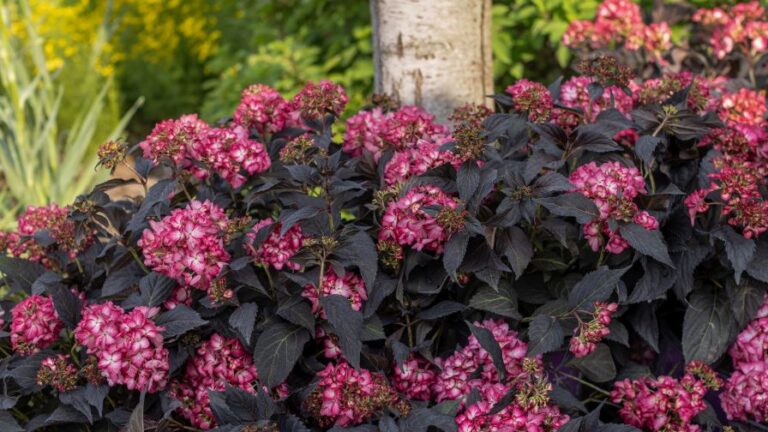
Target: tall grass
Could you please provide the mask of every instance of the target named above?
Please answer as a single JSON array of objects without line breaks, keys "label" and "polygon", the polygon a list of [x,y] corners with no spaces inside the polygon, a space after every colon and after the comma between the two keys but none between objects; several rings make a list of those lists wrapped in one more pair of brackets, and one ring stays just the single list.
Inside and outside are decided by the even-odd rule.
[{"label": "tall grass", "polygon": [[[62,127],[61,118],[62,97],[67,90],[46,67],[46,61],[41,38],[37,32],[26,0],[0,0],[0,124],[0,229],[12,227],[17,214],[29,205],[43,205],[53,202],[67,204],[97,181],[100,174],[95,171],[97,139],[96,134],[112,83],[111,78],[101,78],[92,66],[77,85],[100,86],[99,90],[75,107],[74,120],[66,127]],[[138,100],[109,133],[107,139],[118,139],[143,100]],[[89,64],[94,65],[101,53],[101,48],[109,35],[105,20],[91,49]],[[18,8],[18,17],[24,22],[26,33],[23,38],[11,32],[11,6]]]}]

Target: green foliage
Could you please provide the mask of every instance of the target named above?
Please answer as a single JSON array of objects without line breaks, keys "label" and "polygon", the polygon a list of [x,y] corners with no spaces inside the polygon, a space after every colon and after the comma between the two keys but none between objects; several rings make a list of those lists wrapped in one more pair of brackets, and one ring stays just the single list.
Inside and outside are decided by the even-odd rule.
[{"label": "green foliage", "polygon": [[589,19],[593,18],[599,2],[595,0],[506,0],[494,2],[493,11],[493,34],[494,74],[498,83],[505,84],[524,77],[548,82],[562,73],[569,63],[571,57],[569,51],[560,41],[570,22],[575,19]]},{"label": "green foliage", "polygon": [[[25,2],[20,2],[27,36],[22,41],[11,32],[9,8],[4,4],[0,7],[2,22],[0,36],[0,228],[8,228],[13,222],[18,212],[29,205],[43,205],[52,202],[68,203],[98,180],[96,171],[82,167],[91,167],[97,162],[95,147],[103,138],[117,139],[137,106],[136,104],[110,131],[102,136],[99,130],[104,124],[101,120],[107,109],[112,81],[100,79],[95,71],[80,75],[80,85],[71,95],[83,97],[76,106],[72,96],[65,97],[66,91],[59,78],[65,74],[54,75],[48,72],[40,38],[37,34]],[[100,44],[94,44],[93,59],[98,57]],[[100,36],[107,37],[103,31]]]}]

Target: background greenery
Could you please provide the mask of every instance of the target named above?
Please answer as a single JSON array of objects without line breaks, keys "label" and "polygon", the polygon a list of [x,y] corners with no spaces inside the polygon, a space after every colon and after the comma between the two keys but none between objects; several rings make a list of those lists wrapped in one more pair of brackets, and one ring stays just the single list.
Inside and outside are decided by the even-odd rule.
[{"label": "background greenery", "polygon": [[[98,107],[87,135],[79,134],[77,173],[70,173],[78,188],[95,180],[90,168],[96,145],[115,134],[125,134],[132,143],[142,138],[157,121],[197,111],[210,122],[231,114],[244,87],[255,82],[270,84],[289,96],[308,80],[330,78],[344,85],[350,94],[350,111],[360,107],[372,91],[371,29],[368,0],[329,1],[321,0],[0,0],[9,22],[5,50],[20,62],[13,67],[23,68],[35,96],[58,100],[55,110],[30,121],[22,112],[15,115],[17,131],[20,117],[27,129],[43,131],[58,150],[44,154],[48,159],[46,175],[27,169],[37,191],[34,197],[7,191],[14,170],[0,165],[0,227],[26,205],[71,199],[73,192],[45,194],[45,190],[57,190],[56,177],[48,172],[65,158],[73,159],[66,143],[81,126],[86,113]],[[493,0],[493,37],[494,71],[498,89],[523,76],[545,82],[563,73],[570,61],[570,52],[559,42],[570,20],[593,18],[598,0]],[[26,157],[43,157],[29,149],[37,145],[23,135],[0,135],[0,154],[26,152]],[[0,103],[9,101],[16,90],[5,81],[0,84]],[[133,115],[125,132],[119,120],[127,113]],[[135,114],[130,111],[143,97],[144,104]],[[692,0],[696,5],[712,5],[712,0]],[[16,110],[29,110],[31,105],[15,104]],[[5,120],[0,120],[0,132],[10,128]],[[643,0],[642,5],[649,11],[654,1]],[[57,126],[52,131],[43,128],[52,122]]]}]

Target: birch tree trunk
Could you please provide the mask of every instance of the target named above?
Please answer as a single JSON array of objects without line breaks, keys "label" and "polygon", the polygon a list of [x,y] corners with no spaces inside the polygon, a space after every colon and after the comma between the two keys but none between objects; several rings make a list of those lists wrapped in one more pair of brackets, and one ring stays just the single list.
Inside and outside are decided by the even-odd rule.
[{"label": "birch tree trunk", "polygon": [[492,93],[493,85],[490,34],[491,0],[370,0],[373,28],[375,86],[377,93],[385,93],[393,97],[402,104],[415,104],[423,107],[435,115],[440,121],[445,121],[453,109],[468,102],[491,105],[486,96]]}]

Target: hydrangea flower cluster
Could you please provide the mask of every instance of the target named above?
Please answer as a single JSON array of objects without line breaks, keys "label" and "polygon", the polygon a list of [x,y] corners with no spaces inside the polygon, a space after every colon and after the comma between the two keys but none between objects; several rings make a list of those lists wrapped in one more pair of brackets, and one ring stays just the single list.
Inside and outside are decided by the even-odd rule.
[{"label": "hydrangea flower cluster", "polygon": [[[645,183],[637,168],[624,166],[617,162],[607,162],[598,166],[594,161],[578,167],[570,176],[570,181],[574,186],[574,191],[582,194],[593,201],[599,210],[599,217],[583,226],[583,232],[593,251],[598,251],[604,244],[607,251],[614,254],[621,254],[629,245],[618,232],[610,229],[608,221],[612,219],[625,222],[633,222],[648,230],[658,230],[658,221],[646,211],[640,210],[633,201],[638,195],[646,193]],[[607,237],[607,243],[603,236]]]},{"label": "hydrangea flower cluster", "polygon": [[239,125],[226,128],[208,128],[203,138],[199,141],[192,141],[198,145],[189,146],[187,157],[192,160],[202,162],[207,170],[191,163],[188,169],[199,179],[205,179],[209,177],[209,169],[214,171],[235,188],[240,188],[248,179],[240,173],[241,169],[251,175],[268,170],[271,165],[271,161],[263,144],[249,138],[247,130]]},{"label": "hydrangea flower cluster", "polygon": [[352,272],[347,272],[340,278],[331,267],[324,273],[322,285],[319,290],[314,284],[307,284],[302,292],[302,296],[306,298],[312,303],[312,314],[319,314],[322,318],[326,318],[325,314],[320,304],[320,298],[325,296],[334,295],[339,295],[348,299],[352,309],[357,311],[361,310],[364,301],[367,300],[367,293],[365,285],[361,277]]},{"label": "hydrangea flower cluster", "polygon": [[[271,217],[257,222],[246,235],[247,240],[244,245],[246,251],[253,259],[255,263],[266,266],[270,266],[277,270],[283,269],[284,267],[292,270],[298,270],[302,267],[297,263],[290,261],[293,256],[297,253],[302,246],[305,238],[300,225],[296,224],[290,227],[285,233],[281,235],[282,224],[276,223]],[[269,231],[265,239],[255,248],[253,244],[262,228]]]},{"label": "hydrangea flower cluster", "polygon": [[480,400],[469,406],[455,418],[459,432],[483,432],[487,431],[530,432],[553,432],[558,430],[569,421],[569,417],[561,413],[555,405],[549,404],[549,394],[551,386],[542,373],[538,372],[527,380],[523,381],[515,386],[517,390],[514,401],[498,412],[491,414],[492,409],[510,391],[510,387],[500,384],[484,384],[479,388]]},{"label": "hydrangea flower cluster", "polygon": [[577,358],[584,357],[593,352],[596,348],[596,344],[606,337],[610,332],[608,327],[612,321],[612,316],[618,309],[618,304],[614,303],[595,302],[591,320],[585,322],[580,320],[579,324],[574,330],[574,336],[570,340],[570,350]]},{"label": "hydrangea flower cluster", "polygon": [[[224,391],[227,386],[233,386],[252,393],[257,393],[253,385],[261,385],[258,381],[259,377],[251,355],[237,339],[226,338],[215,333],[198,347],[195,356],[187,361],[182,378],[171,383],[170,395],[183,404],[177,411],[182,415],[194,426],[206,430],[216,427],[215,418],[210,408],[209,391]],[[284,384],[275,389],[277,396],[282,397],[287,396],[287,388]],[[270,390],[265,388],[266,393]]]},{"label": "hydrangea flower cluster", "polygon": [[57,354],[56,356],[43,359],[37,373],[36,378],[37,384],[42,386],[49,385],[59,392],[65,392],[70,391],[76,388],[78,377],[78,371],[68,355]]},{"label": "hydrangea flower cluster", "polygon": [[632,96],[626,94],[621,88],[612,85],[605,88],[601,96],[591,101],[588,88],[591,83],[595,82],[594,77],[576,76],[564,82],[560,90],[560,104],[569,108],[580,110],[582,114],[560,108],[555,108],[552,113],[552,120],[566,130],[574,128],[585,121],[593,122],[601,112],[609,108],[614,107],[626,116],[633,110],[633,101]]},{"label": "hydrangea flower cluster", "polygon": [[708,390],[718,390],[721,382],[709,367],[699,362],[694,362],[687,367],[684,376],[679,380],[666,375],[657,378],[645,377],[634,380],[627,379],[615,382],[611,397],[613,402],[621,405],[619,413],[626,424],[650,431],[667,431],[696,432],[703,431],[699,425],[690,424],[693,418],[706,408],[704,397]]},{"label": "hydrangea flower cluster", "polygon": [[513,98],[515,110],[527,113],[529,120],[536,123],[549,121],[550,116],[554,105],[553,99],[547,87],[540,83],[530,81],[526,79],[520,79],[514,84],[507,87],[506,92]]},{"label": "hydrangea flower cluster", "polygon": [[203,202],[192,200],[186,208],[174,210],[160,221],[149,221],[150,227],[144,231],[138,245],[143,251],[145,264],[150,268],[164,275],[175,279],[182,284],[206,291],[210,289],[213,281],[219,274],[230,258],[224,244],[224,236],[229,222],[223,210],[208,200]]},{"label": "hydrangea flower cluster", "polygon": [[435,371],[427,361],[421,357],[416,355],[410,355],[402,364],[393,368],[393,373],[392,378],[396,390],[410,399],[415,400],[429,401],[432,397],[432,386],[434,385],[437,375]]},{"label": "hydrangea flower cluster", "polygon": [[711,36],[709,41],[716,57],[723,60],[730,52],[738,51],[748,56],[756,58],[768,50],[768,21],[766,21],[765,10],[757,1],[738,3],[730,7],[724,8],[700,9],[693,15],[692,20],[706,27]]},{"label": "hydrangea flower cluster", "polygon": [[275,89],[263,84],[257,84],[247,87],[242,93],[242,97],[234,114],[234,123],[249,130],[254,129],[262,136],[267,136],[279,132],[285,128],[293,107]]},{"label": "hydrangea flower cluster", "polygon": [[[69,211],[68,207],[60,207],[56,204],[40,207],[31,206],[19,217],[17,231],[8,232],[0,232],[0,252],[7,252],[16,257],[22,257],[41,264],[48,268],[56,267],[55,261],[49,256],[52,251],[61,251],[70,259],[74,259],[76,255],[90,243],[90,237],[80,241],[76,239],[74,222],[66,217]],[[53,241],[53,245],[43,245],[34,237],[37,233],[46,229],[48,234]]]},{"label": "hydrangea flower cluster", "polygon": [[176,306],[181,305],[189,306],[193,303],[192,293],[192,289],[190,286],[182,285],[177,285],[173,290],[170,296],[163,302],[163,307],[169,310],[174,309]]},{"label": "hydrangea flower cluster", "polygon": [[414,188],[401,198],[389,203],[382,218],[381,227],[378,237],[380,251],[387,253],[395,260],[400,261],[403,256],[403,247],[407,246],[419,251],[426,250],[441,254],[445,244],[453,230],[458,229],[441,222],[440,215],[432,215],[424,209],[435,206],[442,208],[441,213],[455,211],[458,207],[458,202],[436,186],[426,185]]},{"label": "hydrangea flower cluster", "polygon": [[636,51],[642,48],[655,56],[671,47],[671,31],[668,25],[662,22],[648,25],[644,24],[639,6],[631,0],[605,0],[599,6],[594,21],[575,20],[571,22],[563,37],[563,42],[566,46],[574,48],[585,47],[596,49],[607,47],[613,43],[622,44],[624,48],[630,51]]},{"label": "hydrangea flower cluster", "polygon": [[370,372],[363,368],[356,370],[346,362],[330,363],[321,371],[317,372],[316,376],[319,380],[315,389],[305,401],[304,406],[311,416],[316,420],[320,427],[326,428],[332,425],[342,427],[359,424],[369,419],[372,415],[386,407],[397,407],[407,412],[408,406],[402,406],[398,396],[383,375]]},{"label": "hydrangea flower cluster", "polygon": [[322,80],[317,83],[309,82],[294,97],[293,101],[294,108],[303,118],[310,119],[319,119],[330,113],[339,118],[348,102],[348,98],[343,87],[327,80]]},{"label": "hydrangea flower cluster", "polygon": [[50,297],[34,294],[26,298],[14,306],[11,311],[12,320],[10,326],[11,347],[16,352],[22,355],[30,355],[50,346],[59,338],[59,334],[64,325],[55,309],[53,302]]},{"label": "hydrangea flower cluster", "polygon": [[764,296],[764,300],[755,317],[738,336],[736,341],[730,349],[729,353],[733,363],[734,371],[726,383],[725,390],[720,396],[723,408],[730,420],[753,420],[761,423],[768,422],[768,366],[768,296]]},{"label": "hydrangea flower cluster", "polygon": [[453,140],[449,137],[437,140],[419,140],[415,146],[411,148],[400,150],[395,152],[385,168],[385,182],[390,186],[403,182],[409,178],[423,174],[432,169],[445,164],[460,165],[462,161],[460,157],[452,152],[440,149]]},{"label": "hydrangea flower cluster", "polygon": [[736,123],[754,126],[764,124],[767,111],[765,93],[743,88],[742,88],[735,92],[723,94],[720,101],[720,108],[718,112],[722,120],[729,123]]},{"label": "hydrangea flower cluster", "polygon": [[87,349],[88,354],[93,355],[97,358],[100,372],[107,380],[110,386],[124,385],[129,389],[153,393],[163,389],[167,384],[169,367],[169,353],[163,344],[163,328],[152,322],[152,317],[158,312],[158,308],[138,307],[128,312],[111,302],[86,306],[82,311],[82,318],[74,331],[76,341]]},{"label": "hydrangea flower cluster", "polygon": [[212,128],[194,115],[185,115],[176,120],[168,120],[158,123],[152,132],[140,145],[145,157],[158,164],[169,160],[174,167],[187,169],[200,180],[210,176],[210,170],[218,174],[235,188],[242,186],[247,179],[240,173],[241,169],[250,174],[266,171],[272,164],[263,144],[249,138],[247,128],[237,125],[225,128]]},{"label": "hydrangea flower cluster", "polygon": [[706,79],[694,75],[687,71],[682,72],[665,74],[657,78],[653,78],[642,81],[631,81],[629,87],[632,91],[634,103],[638,105],[655,104],[661,104],[677,93],[684,90],[690,86],[687,102],[689,108],[699,113],[703,113],[707,110],[713,109],[717,101],[711,93],[710,86]]},{"label": "hydrangea flower cluster", "polygon": [[[439,403],[445,400],[454,400],[469,393],[472,387],[484,383],[499,383],[499,375],[488,352],[481,346],[475,335],[470,335],[466,346],[448,357],[436,359],[436,364],[440,370],[433,387],[434,396]],[[506,371],[509,377],[516,377],[523,372],[523,364],[527,351],[527,344],[518,339],[517,332],[511,330],[506,322],[499,320],[487,320],[474,324],[490,331],[500,346]],[[473,379],[471,377],[478,369],[482,370],[479,378]]]},{"label": "hydrangea flower cluster", "polygon": [[[455,400],[467,395],[473,387],[480,390],[481,400],[464,408],[456,417],[459,431],[470,432],[493,431],[547,432],[556,430],[568,421],[568,416],[561,414],[558,408],[550,403],[549,394],[552,386],[547,380],[539,360],[526,358],[527,344],[519,340],[515,331],[509,329],[508,324],[500,320],[488,320],[474,324],[491,331],[500,348],[507,375],[506,380],[502,382],[489,354],[480,344],[475,336],[471,335],[466,346],[448,357],[437,359],[436,364],[440,371],[433,377],[432,394],[436,401]],[[399,385],[410,390],[418,390],[419,397],[424,397],[423,380],[433,376],[424,370],[425,366],[417,364],[410,364],[417,369],[408,375],[408,386]],[[497,413],[489,415],[496,402],[513,388],[517,390],[515,399],[506,407]]]},{"label": "hydrangea flower cluster", "polygon": [[385,150],[405,150],[413,148],[421,141],[442,141],[450,136],[448,128],[435,122],[435,117],[419,107],[413,106],[405,106],[395,111],[386,113],[379,107],[374,108],[370,111],[362,111],[348,119],[342,148],[348,154],[358,157],[364,154],[370,154],[377,162]]}]

